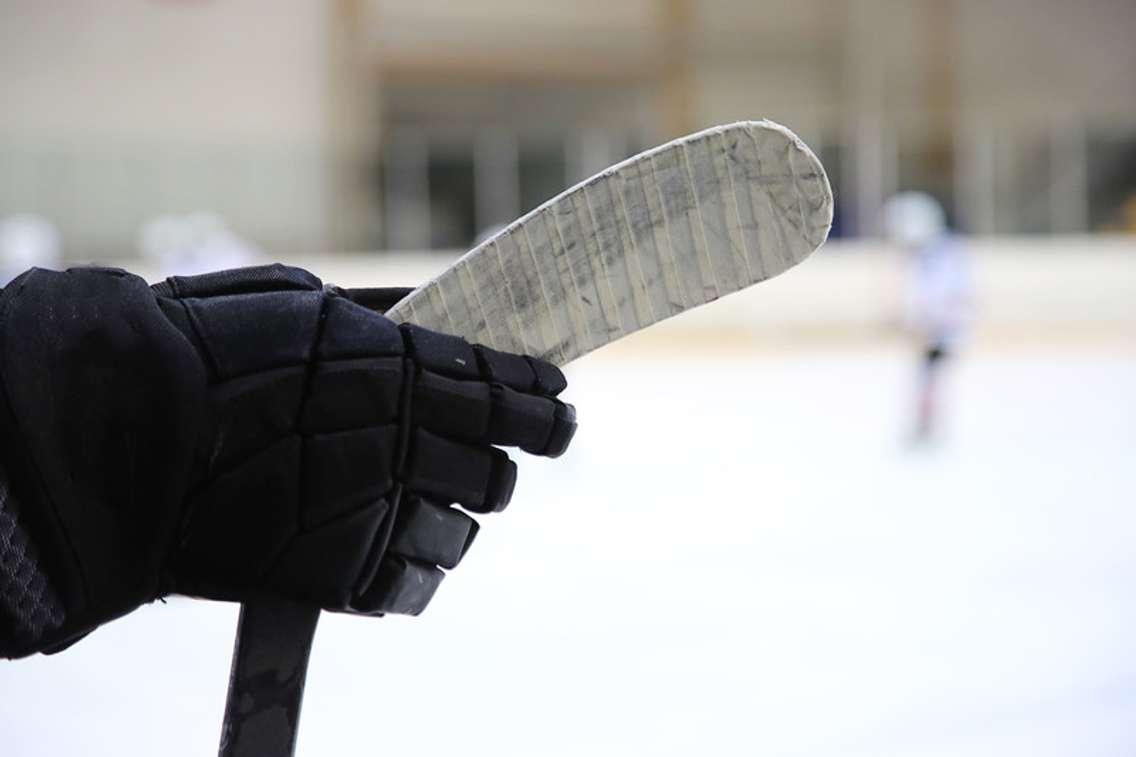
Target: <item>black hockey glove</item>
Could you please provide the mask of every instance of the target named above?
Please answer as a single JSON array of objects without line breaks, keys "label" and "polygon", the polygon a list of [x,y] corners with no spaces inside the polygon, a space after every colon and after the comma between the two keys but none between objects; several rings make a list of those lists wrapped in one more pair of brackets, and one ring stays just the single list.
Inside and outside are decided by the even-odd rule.
[{"label": "black hockey glove", "polygon": [[[13,496],[0,501],[0,641],[0,656],[17,656],[60,647],[101,624],[169,592],[237,602],[268,594],[317,604],[326,609],[366,614],[420,613],[448,569],[457,565],[477,531],[477,523],[451,502],[478,514],[502,509],[511,497],[517,468],[494,443],[549,457],[563,453],[575,430],[575,410],[554,397],[566,386],[560,370],[545,362],[469,344],[459,338],[389,321],[376,311],[396,301],[405,290],[343,290],[325,286],[307,271],[277,265],[168,280],[151,288],[136,276],[110,269],[77,269],[61,273],[33,269],[9,285],[0,297],[0,442]],[[18,548],[4,556],[4,517],[15,520]]]}]

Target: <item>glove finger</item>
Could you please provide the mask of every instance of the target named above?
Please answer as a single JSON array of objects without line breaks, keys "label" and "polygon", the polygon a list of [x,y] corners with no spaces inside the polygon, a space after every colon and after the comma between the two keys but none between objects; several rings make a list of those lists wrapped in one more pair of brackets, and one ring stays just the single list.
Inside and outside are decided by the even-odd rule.
[{"label": "glove finger", "polygon": [[473,380],[481,378],[477,358],[472,346],[462,338],[404,323],[399,326],[408,353],[421,368],[436,373],[443,373],[454,378]]},{"label": "glove finger", "polygon": [[550,396],[557,396],[567,387],[566,377],[558,367],[544,360],[530,356],[526,357],[536,376],[535,390]]},{"label": "glove finger", "polygon": [[477,355],[482,374],[490,382],[503,384],[517,391],[529,393],[538,393],[550,396],[557,396],[566,386],[566,380],[559,368],[546,361],[534,357],[498,351],[483,345],[474,345],[474,350]]},{"label": "glove finger", "polygon": [[357,612],[369,614],[388,613],[408,615],[419,615],[430,601],[445,575],[443,571],[435,566],[420,562],[395,554],[387,554],[382,560],[375,578],[371,585],[352,602],[352,609]]},{"label": "glove finger", "polygon": [[481,513],[503,510],[511,498],[516,478],[516,466],[503,451],[487,446],[469,445],[439,437],[422,429],[414,429],[404,476],[405,484],[412,490],[438,500],[456,502],[470,511]]},{"label": "glove finger", "polygon": [[456,567],[470,546],[479,528],[478,524],[473,518],[454,508],[438,505],[420,497],[410,497],[402,503],[389,547],[390,552],[422,562],[435,564],[447,569]]},{"label": "glove finger", "polygon": [[418,425],[443,436],[474,442],[518,447],[529,453],[554,457],[564,452],[575,431],[575,409],[555,399],[521,392],[502,384],[489,385],[479,381],[461,381],[423,370],[415,379],[413,418]]},{"label": "glove finger", "polygon": [[575,433],[576,419],[574,407],[555,399],[518,392],[501,385],[494,385],[491,391],[492,405],[486,437],[487,443],[516,446],[531,454],[556,457],[564,452]]},{"label": "glove finger", "polygon": [[411,416],[413,423],[443,436],[473,442],[480,442],[486,439],[492,405],[490,385],[480,381],[466,381],[450,378],[428,371],[419,371],[414,380],[412,412]]},{"label": "glove finger", "polygon": [[557,366],[538,358],[501,352],[479,345],[471,345],[462,338],[429,330],[409,324],[401,324],[401,329],[409,354],[425,369],[459,378],[470,379],[485,378],[492,382],[498,382],[520,391],[554,396],[566,389],[566,378]]}]

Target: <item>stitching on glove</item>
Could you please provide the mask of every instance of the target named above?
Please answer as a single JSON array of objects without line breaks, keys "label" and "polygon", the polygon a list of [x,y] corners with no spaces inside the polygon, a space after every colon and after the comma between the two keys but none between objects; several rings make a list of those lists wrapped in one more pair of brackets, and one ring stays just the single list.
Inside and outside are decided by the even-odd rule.
[{"label": "stitching on glove", "polygon": [[207,363],[211,374],[209,384],[213,385],[220,374],[220,369],[216,359],[203,336],[205,329],[194,309],[188,306],[188,301],[184,299],[176,300],[187,313],[187,319],[191,326],[198,351]]},{"label": "stitching on glove", "polygon": [[283,556],[301,533],[302,513],[307,507],[307,445],[300,433],[301,423],[311,391],[315,371],[318,364],[319,347],[322,341],[327,320],[327,314],[331,298],[326,292],[321,297],[315,332],[306,363],[303,386],[291,433],[298,437],[300,441],[297,481],[298,492],[296,498],[297,510],[294,514],[295,528],[291,536],[280,545],[275,555],[270,555],[264,563],[266,567],[259,579],[263,581],[274,572]]},{"label": "stitching on glove", "polygon": [[387,552],[400,509],[405,488],[404,481],[412,418],[413,387],[417,376],[416,363],[411,356],[413,352],[408,335],[404,329],[398,328],[403,344],[403,373],[400,394],[399,432],[396,447],[397,458],[393,461],[392,474],[394,485],[389,494],[386,518],[368,551],[368,556],[352,591],[354,597],[359,597],[367,591],[376,578],[383,558]]}]

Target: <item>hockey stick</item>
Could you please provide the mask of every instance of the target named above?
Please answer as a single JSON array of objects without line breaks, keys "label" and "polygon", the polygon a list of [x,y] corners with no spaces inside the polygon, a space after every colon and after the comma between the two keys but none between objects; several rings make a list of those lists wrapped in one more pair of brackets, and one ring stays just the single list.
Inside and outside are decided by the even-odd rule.
[{"label": "hockey stick", "polygon": [[320,613],[319,608],[283,600],[261,599],[242,605],[233,657],[219,752],[222,757],[284,757],[294,753],[310,648]]},{"label": "hockey stick", "polygon": [[[560,365],[654,323],[777,275],[801,261],[825,241],[832,219],[832,193],[819,160],[793,133],[778,124],[762,120],[709,129],[655,148],[609,168],[538,207],[462,257],[441,275],[421,286],[387,312],[388,317],[461,336],[503,350],[532,354]],[[239,624],[221,748],[221,757],[287,757],[294,750],[308,649],[319,613],[314,609],[257,602],[244,606]]]}]

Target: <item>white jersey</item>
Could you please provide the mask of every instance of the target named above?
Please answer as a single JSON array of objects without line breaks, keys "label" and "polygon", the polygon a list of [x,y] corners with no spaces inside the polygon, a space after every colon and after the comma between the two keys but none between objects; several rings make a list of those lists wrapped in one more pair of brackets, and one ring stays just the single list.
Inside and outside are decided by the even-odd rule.
[{"label": "white jersey", "polygon": [[972,317],[971,299],[972,282],[969,258],[963,244],[953,237],[944,235],[915,248],[910,263],[908,275],[906,305],[906,321],[909,327],[923,336],[926,340],[945,347],[953,346],[962,338]]}]

